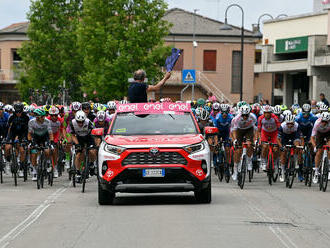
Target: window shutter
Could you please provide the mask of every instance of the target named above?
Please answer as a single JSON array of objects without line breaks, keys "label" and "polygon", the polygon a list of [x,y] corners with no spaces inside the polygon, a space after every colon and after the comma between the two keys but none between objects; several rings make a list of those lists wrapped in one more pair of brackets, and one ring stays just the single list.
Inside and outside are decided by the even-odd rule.
[{"label": "window shutter", "polygon": [[240,93],[240,70],[241,64],[240,66],[241,51],[233,51],[232,54],[232,85],[231,92],[234,93]]},{"label": "window shutter", "polygon": [[206,71],[216,71],[216,50],[204,50],[204,57],[203,70]]}]

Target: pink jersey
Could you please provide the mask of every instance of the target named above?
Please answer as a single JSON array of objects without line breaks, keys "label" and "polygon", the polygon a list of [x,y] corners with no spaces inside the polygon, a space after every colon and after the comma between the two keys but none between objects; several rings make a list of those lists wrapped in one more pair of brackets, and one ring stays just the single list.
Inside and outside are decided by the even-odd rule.
[{"label": "pink jersey", "polygon": [[261,129],[262,131],[271,132],[276,132],[280,126],[280,123],[277,117],[273,114],[272,113],[270,119],[266,119],[264,115],[260,116],[258,120],[258,129]]},{"label": "pink jersey", "polygon": [[330,132],[330,122],[328,121],[327,125],[324,126],[322,125],[321,124],[322,119],[320,118],[318,119],[317,119],[314,125],[312,132],[312,136],[316,136],[317,133],[325,133]]},{"label": "pink jersey", "polygon": [[255,115],[250,113],[248,118],[246,119],[248,120],[244,120],[241,114],[238,115],[232,120],[231,125],[231,130],[236,131],[234,130],[241,129],[248,129],[253,127],[255,129],[256,127],[257,119]]}]

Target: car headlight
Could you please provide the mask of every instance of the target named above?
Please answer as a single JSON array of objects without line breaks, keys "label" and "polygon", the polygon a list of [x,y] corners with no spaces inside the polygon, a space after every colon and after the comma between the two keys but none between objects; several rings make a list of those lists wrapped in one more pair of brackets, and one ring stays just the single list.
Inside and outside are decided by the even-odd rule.
[{"label": "car headlight", "polygon": [[205,146],[204,142],[200,142],[202,143],[199,143],[191,145],[184,147],[184,150],[190,154],[201,151],[202,150],[206,147]]},{"label": "car headlight", "polygon": [[104,146],[104,151],[118,155],[119,155],[125,151],[127,149],[122,147],[106,144]]}]

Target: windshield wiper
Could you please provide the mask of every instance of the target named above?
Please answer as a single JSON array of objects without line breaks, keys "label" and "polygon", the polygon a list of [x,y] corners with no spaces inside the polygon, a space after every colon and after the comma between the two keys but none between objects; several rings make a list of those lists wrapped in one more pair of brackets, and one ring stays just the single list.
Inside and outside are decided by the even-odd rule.
[{"label": "windshield wiper", "polygon": [[171,117],[174,121],[175,119],[172,114],[169,114],[170,118]]}]

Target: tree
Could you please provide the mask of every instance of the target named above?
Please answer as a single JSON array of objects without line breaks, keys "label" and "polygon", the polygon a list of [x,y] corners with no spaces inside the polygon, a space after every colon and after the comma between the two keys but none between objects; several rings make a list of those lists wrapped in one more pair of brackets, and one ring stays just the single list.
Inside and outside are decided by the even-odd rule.
[{"label": "tree", "polygon": [[21,77],[19,88],[22,96],[28,96],[29,88],[40,89],[44,86],[48,92],[55,96],[59,94],[59,86],[65,80],[70,89],[70,94],[75,97],[81,96],[80,88],[79,77],[83,69],[83,62],[82,58],[78,52],[77,41],[77,26],[79,22],[82,10],[82,0],[36,0],[31,2],[31,6],[28,15],[29,24],[28,33],[29,41],[24,43],[19,53],[23,60],[22,67],[24,72]]},{"label": "tree", "polygon": [[165,14],[167,6],[163,0],[116,0],[112,1],[96,0],[85,0],[84,5],[82,18],[78,30],[79,36],[78,40],[80,52],[84,58],[84,72],[80,78],[83,86],[83,90],[90,95],[95,89],[102,100],[112,99],[114,98],[119,99],[127,94],[128,78],[132,77],[132,73],[137,69],[142,68],[146,70],[148,74],[149,81],[156,80],[161,76],[161,70],[160,66],[164,65],[165,59],[170,49],[164,46],[164,37],[168,34],[170,25],[162,19]]}]

